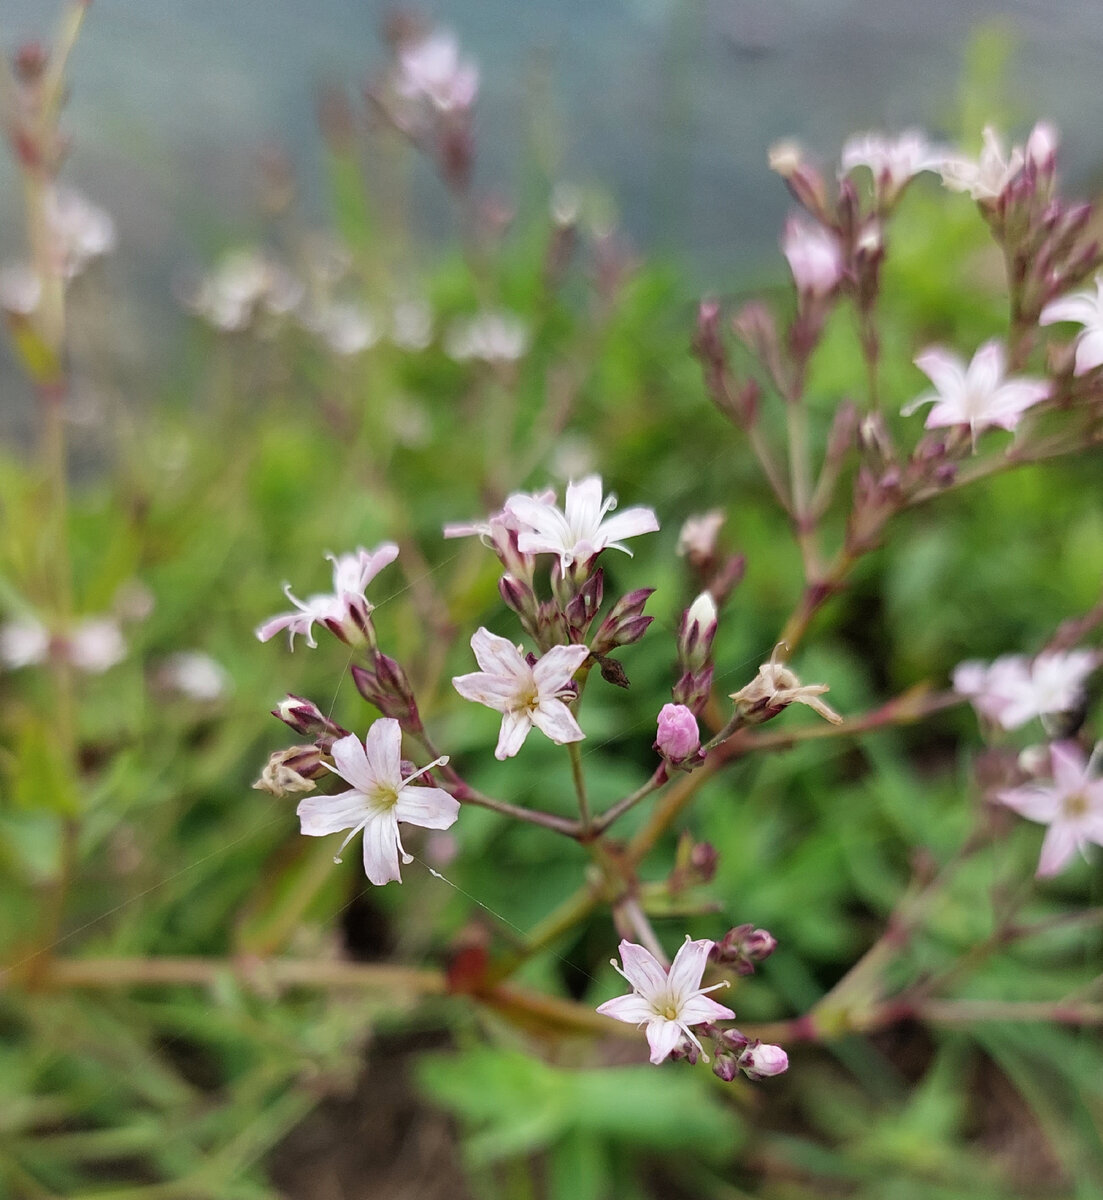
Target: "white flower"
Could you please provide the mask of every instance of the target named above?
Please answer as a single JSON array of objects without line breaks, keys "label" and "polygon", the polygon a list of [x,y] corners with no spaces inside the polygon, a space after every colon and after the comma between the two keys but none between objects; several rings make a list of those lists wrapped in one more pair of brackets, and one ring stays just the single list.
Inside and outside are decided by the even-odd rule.
[{"label": "white flower", "polygon": [[1089,763],[1075,742],[1055,742],[1049,747],[1054,782],[1050,785],[1031,784],[997,793],[997,799],[1029,820],[1048,825],[1036,874],[1040,877],[1049,877],[1058,873],[1078,850],[1086,856],[1088,843],[1103,845],[1103,780],[1092,777]]},{"label": "white flower", "polygon": [[343,357],[350,357],[360,353],[376,344],[380,337],[380,331],[375,320],[364,306],[354,301],[331,301],[310,307],[299,318],[303,326],[320,337],[333,352]]},{"label": "white flower", "polygon": [[506,639],[481,628],[471,638],[471,646],[482,671],[454,677],[452,683],[461,696],[500,711],[503,715],[495,757],[502,760],[516,755],[534,724],[557,745],[584,739],[584,733],[562,699],[571,695],[567,685],[589,654],[587,646],[557,646],[550,648],[534,666],[530,666],[519,650]]},{"label": "white flower", "polygon": [[408,351],[423,351],[431,343],[433,331],[433,312],[427,301],[416,299],[408,299],[397,303],[392,311],[390,336],[395,346]]},{"label": "white flower", "polygon": [[520,318],[510,313],[499,311],[483,313],[454,322],[445,336],[444,351],[456,361],[480,360],[489,363],[506,363],[518,361],[527,350],[529,341],[528,330]]},{"label": "white flower", "polygon": [[967,368],[958,356],[939,347],[930,347],[915,358],[915,364],[935,383],[936,393],[920,397],[906,405],[902,411],[907,416],[923,404],[934,404],[925,421],[926,428],[968,425],[974,437],[979,430],[993,426],[1013,431],[1025,410],[1050,396],[1050,386],[1046,381],[1025,377],[1005,378],[1006,361],[1003,346],[995,339],[980,346]]},{"label": "white flower", "polygon": [[338,856],[358,832],[364,832],[363,858],[366,877],[375,885],[401,880],[400,863],[413,861],[402,846],[398,826],[400,822],[437,830],[447,829],[457,820],[460,804],[444,790],[433,787],[411,787],[412,782],[434,766],[448,762],[446,757],[437,760],[403,780],[401,773],[401,729],[398,721],[383,717],[372,724],[363,743],[353,733],[332,743],[333,772],[351,785],[349,790],[333,795],[310,796],[299,803],[297,810],[304,836],[323,836],[346,829],[350,830],[338,852]]},{"label": "white flower", "polygon": [[676,550],[676,555],[697,559],[707,560],[714,555],[719,531],[726,518],[724,513],[717,509],[700,515],[690,516],[684,523],[679,534]]},{"label": "white flower", "polygon": [[976,160],[959,156],[947,156],[942,162],[940,168],[944,185],[951,190],[968,192],[973,199],[980,201],[990,201],[998,199],[1007,187],[1020,173],[1026,161],[1023,149],[1017,146],[1012,147],[1009,153],[1005,153],[1001,139],[993,127],[987,125],[984,130],[982,151]]},{"label": "white flower", "polygon": [[736,1016],[733,1011],[707,997],[707,993],[728,985],[722,982],[706,989],[701,987],[702,977],[713,942],[709,940],[691,941],[687,935],[668,972],[649,950],[622,939],[619,948],[623,969],[612,959],[612,965],[632,986],[633,992],[598,1005],[597,1012],[627,1023],[646,1025],[646,1034],[651,1051],[650,1061],[656,1065],[662,1062],[687,1038],[703,1052],[700,1042],[691,1031],[690,1026]]},{"label": "white flower", "polygon": [[65,642],[68,659],[77,669],[94,674],[102,673],[122,660],[126,655],[127,647],[117,621],[109,617],[90,617],[79,622],[66,637]]},{"label": "white flower", "polygon": [[526,495],[514,494],[507,499],[505,509],[521,523],[518,546],[522,553],[553,553],[558,555],[563,570],[575,563],[587,563],[607,547],[632,554],[617,540],[659,530],[659,524],[652,509],[636,506],[606,520],[606,514],[616,507],[616,498],[612,494],[602,500],[602,480],[595,474],[577,483],[568,483],[564,512],[553,504]]},{"label": "white flower", "polygon": [[458,41],[450,32],[439,31],[401,49],[399,53],[399,71],[396,81],[396,88],[400,95],[410,99],[424,99],[441,112],[470,108],[476,97],[479,81],[478,68],[473,62],[460,60]]},{"label": "white flower", "polygon": [[798,290],[803,294],[820,298],[828,296],[842,279],[844,264],[841,249],[834,233],[818,224],[812,224],[795,216],[786,221],[782,242],[782,250],[789,263]]},{"label": "white flower", "polygon": [[1039,324],[1046,325],[1061,322],[1074,322],[1083,326],[1082,332],[1077,335],[1075,346],[1075,373],[1078,377],[1103,364],[1103,276],[1097,275],[1095,279],[1095,292],[1078,292],[1057,299],[1046,305],[1039,317]]},{"label": "white flower", "polygon": [[11,314],[18,316],[28,316],[36,310],[41,300],[42,281],[29,265],[22,263],[13,263],[0,268],[0,308]]},{"label": "white flower", "polygon": [[70,279],[78,275],[92,259],[106,255],[114,249],[116,238],[114,221],[106,211],[92,204],[79,193],[71,189],[59,189],[47,195],[46,215],[53,238],[57,272]]},{"label": "white flower", "polygon": [[923,133],[918,130],[907,130],[893,138],[873,132],[856,135],[847,140],[842,149],[841,166],[844,175],[863,165],[871,171],[876,188],[883,193],[886,201],[892,202],[915,175],[921,172],[938,170],[946,158],[944,151],[930,145]]},{"label": "white flower", "polygon": [[1097,665],[1098,657],[1093,651],[1073,650],[1066,652],[1043,652],[1031,661],[1024,656],[1014,655],[1002,656],[989,665],[976,661],[962,662],[953,673],[953,687],[956,692],[969,698],[977,712],[1008,729],[1018,728],[1034,718],[1075,710],[1082,701],[1084,682]]},{"label": "white flower", "polygon": [[374,607],[364,596],[365,587],[382,569],[398,556],[398,547],[392,543],[383,543],[372,552],[360,548],[354,553],[327,557],[333,564],[333,592],[329,594],[313,594],[304,603],[291,593],[289,583],[284,584],[284,592],[297,611],[276,616],[263,624],[255,631],[258,639],[264,643],[282,629],[287,629],[292,650],[297,633],[304,636],[309,647],[317,647],[311,630],[316,622],[323,624],[340,639],[354,646],[370,639],[370,615]]},{"label": "white flower", "polygon": [[48,630],[38,621],[33,618],[27,618],[7,622],[0,626],[0,663],[10,669],[19,669],[45,662],[49,654],[51,639]]},{"label": "white flower", "polygon": [[167,657],[158,670],[155,678],[161,686],[198,702],[212,702],[217,700],[227,691],[229,680],[227,672],[212,656],[199,651],[181,651]]}]

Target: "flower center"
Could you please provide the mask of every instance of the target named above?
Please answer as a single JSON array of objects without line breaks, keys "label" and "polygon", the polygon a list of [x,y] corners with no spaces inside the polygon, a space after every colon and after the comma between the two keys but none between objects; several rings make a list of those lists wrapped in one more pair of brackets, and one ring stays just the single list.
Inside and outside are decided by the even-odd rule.
[{"label": "flower center", "polygon": [[668,1020],[676,1020],[678,1016],[678,1007],[670,997],[655,1005],[659,1015]]},{"label": "flower center", "polygon": [[1065,797],[1063,805],[1064,813],[1065,817],[1075,818],[1082,817],[1086,815],[1088,811],[1088,801],[1086,796],[1082,793],[1077,792]]},{"label": "flower center", "polygon": [[381,786],[375,790],[372,796],[373,806],[379,811],[388,811],[394,807],[398,801],[398,789],[391,787]]}]

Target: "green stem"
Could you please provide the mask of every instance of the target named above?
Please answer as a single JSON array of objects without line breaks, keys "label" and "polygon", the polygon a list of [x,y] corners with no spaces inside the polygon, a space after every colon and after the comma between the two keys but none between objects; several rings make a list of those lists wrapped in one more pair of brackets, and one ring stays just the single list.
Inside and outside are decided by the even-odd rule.
[{"label": "green stem", "polygon": [[588,801],[586,786],[581,760],[581,753],[577,742],[566,743],[570,759],[572,776],[580,814],[580,820],[581,838],[586,839],[591,836],[592,819]]}]

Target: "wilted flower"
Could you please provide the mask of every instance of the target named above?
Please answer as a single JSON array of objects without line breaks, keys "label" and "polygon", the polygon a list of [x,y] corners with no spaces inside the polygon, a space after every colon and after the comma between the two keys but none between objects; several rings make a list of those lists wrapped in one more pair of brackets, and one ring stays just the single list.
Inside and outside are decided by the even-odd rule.
[{"label": "wilted flower", "polygon": [[1076,322],[1084,327],[1075,340],[1075,374],[1079,376],[1103,364],[1103,276],[1095,276],[1095,292],[1078,292],[1056,299],[1044,307],[1039,317],[1039,324],[1046,325],[1061,322]]},{"label": "wilted flower", "polygon": [[1055,742],[1050,747],[1053,782],[1049,785],[1034,783],[996,793],[997,800],[1032,821],[1048,825],[1036,874],[1041,878],[1054,876],[1067,864],[1077,850],[1086,856],[1088,843],[1103,845],[1103,780],[1092,776],[1089,761],[1075,742]]},{"label": "wilted flower", "polygon": [[633,992],[598,1005],[597,1012],[627,1023],[645,1025],[652,1063],[657,1065],[669,1056],[685,1038],[708,1060],[690,1026],[736,1016],[733,1011],[707,997],[708,993],[727,986],[726,981],[703,989],[701,981],[713,943],[708,940],[691,941],[688,935],[668,971],[645,947],[622,940],[619,949],[623,968],[612,959],[612,965],[632,986]]},{"label": "wilted flower", "polygon": [[953,672],[953,689],[970,700],[977,712],[1008,729],[1018,728],[1036,717],[1073,711],[1082,703],[1084,682],[1098,664],[1098,657],[1093,651],[1073,650],[1066,652],[1042,652],[1032,660],[1020,655],[1004,655],[988,665],[977,661],[962,662]]},{"label": "wilted flower", "polygon": [[823,718],[834,724],[841,724],[844,719],[819,698],[830,689],[826,684],[802,685],[797,675],[778,658],[783,647],[779,643],[768,662],[761,665],[755,679],[741,690],[730,696],[748,723],[760,723],[773,717],[793,703],[805,704]]},{"label": "wilted flower", "polygon": [[674,763],[680,763],[699,752],[700,744],[700,734],[696,719],[692,711],[684,705],[668,703],[663,706],[658,715],[655,747],[663,757]]},{"label": "wilted flower", "polygon": [[291,593],[289,583],[284,585],[285,594],[298,611],[274,617],[257,628],[256,635],[261,642],[267,641],[281,630],[287,629],[292,650],[296,634],[303,634],[309,647],[317,647],[311,631],[315,622],[323,624],[340,639],[351,645],[359,645],[371,641],[370,615],[374,607],[363,594],[368,583],[399,554],[398,547],[392,543],[383,543],[372,552],[359,548],[355,553],[338,556],[327,555],[333,566],[333,594],[314,594],[303,603]]},{"label": "wilted flower", "polygon": [[470,107],[476,98],[479,81],[478,68],[473,62],[461,60],[457,39],[450,32],[438,31],[402,47],[399,52],[399,69],[395,82],[397,93],[409,99],[424,99],[442,113]]},{"label": "wilted flower", "polygon": [[486,312],[455,321],[448,330],[444,344],[445,352],[456,361],[478,360],[489,363],[509,363],[519,360],[527,350],[529,341],[528,330],[520,318],[509,312]]},{"label": "wilted flower", "polygon": [[798,291],[802,294],[815,298],[825,297],[834,290],[842,278],[844,267],[842,252],[836,235],[829,229],[794,216],[786,222],[782,242],[782,250],[789,263]]},{"label": "wilted flower", "polygon": [[867,167],[872,173],[875,187],[886,203],[892,203],[912,178],[920,172],[939,170],[946,156],[944,151],[930,145],[923,133],[918,130],[907,130],[893,138],[873,132],[856,135],[847,140],[842,149],[841,166],[843,173],[848,173],[859,167]]},{"label": "wilted flower", "polygon": [[481,628],[472,636],[471,645],[482,671],[453,678],[453,685],[462,697],[498,710],[503,716],[495,757],[502,760],[516,755],[534,724],[557,745],[584,739],[583,732],[563,700],[573,695],[568,686],[575,673],[589,655],[587,646],[553,646],[532,667],[507,639]]},{"label": "wilted flower", "polygon": [[363,743],[353,733],[335,742],[331,751],[335,766],[329,769],[353,786],[342,793],[307,797],[297,807],[303,835],[322,836],[349,829],[335,860],[357,833],[363,831],[363,860],[366,877],[375,885],[401,880],[400,863],[413,861],[402,846],[398,826],[400,822],[438,830],[448,829],[457,820],[460,804],[443,789],[425,786],[411,787],[414,781],[433,767],[448,762],[445,756],[403,779],[401,764],[401,729],[397,720],[382,718],[373,723]]},{"label": "wilted flower", "polygon": [[926,418],[926,429],[967,424],[974,436],[980,430],[994,426],[1013,430],[1026,410],[1050,396],[1050,386],[1046,381],[1025,377],[1006,378],[1006,358],[1002,343],[992,339],[980,347],[967,368],[957,355],[938,347],[931,347],[916,357],[915,363],[934,383],[937,392],[916,399],[903,408],[904,415],[909,415],[927,402],[933,405]]},{"label": "wilted flower", "polygon": [[507,499],[504,509],[515,517],[522,527],[517,542],[522,553],[553,553],[559,556],[561,567],[565,570],[575,563],[588,563],[604,549],[613,548],[632,554],[617,540],[659,530],[659,524],[652,509],[641,507],[631,508],[615,516],[605,518],[616,506],[616,496],[610,495],[602,500],[602,479],[595,475],[567,486],[564,512],[550,502],[522,494],[514,494]]},{"label": "wilted flower", "polygon": [[316,780],[326,775],[322,752],[316,745],[301,745],[289,747],[275,752],[269,757],[260,777],[252,784],[253,789],[263,791],[280,798],[312,791],[316,788]]}]

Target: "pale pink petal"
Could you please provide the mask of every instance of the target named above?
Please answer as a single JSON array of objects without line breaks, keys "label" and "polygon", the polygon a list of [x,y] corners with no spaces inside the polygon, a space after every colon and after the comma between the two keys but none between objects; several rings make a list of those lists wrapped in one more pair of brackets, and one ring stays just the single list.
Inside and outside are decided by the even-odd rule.
[{"label": "pale pink petal", "polygon": [[592,475],[577,483],[571,482],[567,485],[564,508],[567,523],[573,531],[595,528],[603,516],[602,483],[600,476]]},{"label": "pale pink petal", "polygon": [[539,704],[531,713],[529,720],[557,745],[583,740],[585,735],[567,706],[560,700],[554,698],[542,699]]},{"label": "pale pink petal", "polygon": [[974,355],[966,374],[966,383],[969,388],[983,394],[989,394],[999,387],[1005,371],[1005,354],[1001,343],[996,340],[990,340],[982,345]]},{"label": "pale pink petal", "polygon": [[660,1020],[653,1020],[647,1025],[646,1035],[651,1050],[650,1059],[652,1064],[657,1065],[663,1062],[680,1044],[684,1036],[682,1029],[676,1021]]},{"label": "pale pink petal", "polygon": [[668,990],[667,972],[651,952],[642,946],[621,939],[619,950],[624,976],[637,992],[647,998],[651,998]]},{"label": "pale pink petal", "polygon": [[401,782],[401,747],[402,733],[400,723],[392,718],[381,718],[374,722],[365,738],[365,750],[370,772],[378,782],[378,786],[397,790]]},{"label": "pale pink petal", "polygon": [[570,680],[589,655],[588,646],[554,646],[545,653],[532,669],[533,677],[541,693],[547,690],[559,690]]},{"label": "pale pink petal", "polygon": [[1086,330],[1078,339],[1076,344],[1075,363],[1074,371],[1077,376],[1085,374],[1103,364],[1103,328],[1092,328]]},{"label": "pale pink petal", "polygon": [[922,351],[913,362],[930,378],[940,393],[953,393],[962,391],[965,387],[966,375],[962,360],[956,355],[939,347],[935,346]]},{"label": "pale pink petal", "polygon": [[1069,741],[1060,741],[1050,744],[1050,754],[1054,780],[1058,790],[1066,795],[1073,794],[1082,790],[1087,782],[1087,760],[1077,743]]},{"label": "pale pink petal", "polygon": [[315,795],[307,797],[299,802],[296,813],[301,823],[301,834],[308,836],[323,836],[355,827],[363,820],[366,813],[363,793],[356,789],[332,795]]},{"label": "pale pink petal", "polygon": [[442,788],[410,786],[401,790],[393,810],[397,820],[429,829],[447,829],[458,819],[460,803]]},{"label": "pale pink petal", "polygon": [[494,756],[499,760],[504,760],[517,754],[524,742],[533,724],[528,712],[514,711],[505,711],[503,715],[499,737]]},{"label": "pale pink petal", "polygon": [[706,939],[700,940],[686,940],[679,949],[672,963],[669,974],[669,984],[672,995],[680,1001],[700,989],[702,976],[714,943]]},{"label": "pale pink petal", "polygon": [[699,995],[688,998],[681,1006],[679,1010],[679,1020],[686,1025],[694,1025],[703,1022],[735,1018],[734,1011],[707,996]]},{"label": "pale pink petal", "polygon": [[515,646],[508,639],[492,633],[484,627],[480,627],[472,637],[471,645],[480,668],[491,675],[523,678],[527,676],[530,669]]},{"label": "pale pink petal", "polygon": [[[335,773],[362,792],[373,791],[378,785],[378,777],[367,751],[356,735],[351,734],[334,741],[331,752],[335,766]],[[378,721],[372,727],[373,731],[383,721]]]},{"label": "pale pink petal", "polygon": [[397,821],[392,810],[376,812],[366,825],[363,832],[363,862],[366,876],[371,883],[381,885],[394,881],[401,881],[399,856],[400,845]]},{"label": "pale pink petal", "polygon": [[301,612],[293,612],[274,617],[257,628],[255,632],[256,637],[262,642],[269,640],[277,633],[286,628],[290,634],[290,643],[293,650],[294,638],[296,634],[304,635],[308,646],[315,648],[317,644],[311,632],[312,622],[309,617]]},{"label": "pale pink petal", "polygon": [[1048,823],[1054,820],[1062,810],[1061,797],[1054,789],[1035,784],[1000,791],[995,795],[998,801],[1030,820],[1042,823]]},{"label": "pale pink petal", "polygon": [[652,1005],[641,996],[635,992],[606,1001],[597,1007],[596,1012],[627,1023],[638,1024],[653,1019],[655,1015]]},{"label": "pale pink petal", "polygon": [[1101,315],[1097,297],[1089,293],[1075,293],[1050,302],[1044,307],[1039,316],[1039,324],[1046,325],[1061,322],[1073,322],[1086,325],[1096,323]]},{"label": "pale pink petal", "polygon": [[516,698],[518,689],[517,682],[512,678],[504,678],[483,672],[475,672],[452,678],[453,686],[463,698],[486,705],[499,711],[504,711],[509,708]]},{"label": "pale pink petal", "polygon": [[[658,531],[660,527],[654,511],[645,507],[632,507],[608,518],[601,525],[602,540],[609,546],[620,539]],[[619,544],[615,548],[625,550]]]},{"label": "pale pink petal", "polygon": [[1074,855],[1079,845],[1079,840],[1075,828],[1066,822],[1056,821],[1049,828],[1044,838],[1039,862],[1036,874],[1038,878],[1047,878],[1058,874]]}]

